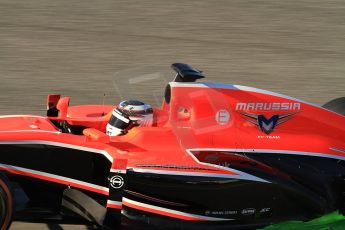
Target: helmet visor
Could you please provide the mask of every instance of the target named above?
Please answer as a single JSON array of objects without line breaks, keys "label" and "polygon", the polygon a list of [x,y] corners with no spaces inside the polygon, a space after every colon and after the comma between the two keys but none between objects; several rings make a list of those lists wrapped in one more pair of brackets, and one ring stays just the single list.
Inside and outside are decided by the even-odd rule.
[{"label": "helmet visor", "polygon": [[124,130],[130,125],[130,120],[121,116],[120,114],[114,113],[113,114],[109,122],[109,126],[110,125],[114,127],[119,129]]}]

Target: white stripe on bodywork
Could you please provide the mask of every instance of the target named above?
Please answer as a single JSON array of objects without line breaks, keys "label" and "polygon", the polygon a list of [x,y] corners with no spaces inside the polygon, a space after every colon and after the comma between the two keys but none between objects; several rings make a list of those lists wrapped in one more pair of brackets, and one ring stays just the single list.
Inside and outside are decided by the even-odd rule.
[{"label": "white stripe on bodywork", "polygon": [[209,173],[194,172],[186,171],[181,171],[163,170],[150,169],[136,168],[128,168],[131,169],[137,173],[148,173],[155,174],[168,175],[187,176],[193,176],[208,177],[227,178],[236,178],[236,175],[225,174]]},{"label": "white stripe on bodywork", "polygon": [[122,206],[122,202],[110,200],[107,200],[107,204],[115,205]]},{"label": "white stripe on bodywork", "polygon": [[189,83],[183,82],[185,83],[177,82],[171,82],[168,84],[172,87],[184,87],[201,88],[214,88],[227,89],[231,89],[235,90],[237,89],[235,86],[235,85],[221,83],[207,82],[187,82]]},{"label": "white stripe on bodywork", "polygon": [[250,92],[260,93],[268,95],[274,96],[291,100],[307,104],[316,107],[326,110],[330,112],[335,113],[334,111],[331,111],[322,107],[318,105],[314,104],[295,98],[285,95],[266,90],[246,86],[238,85],[226,84],[222,83],[206,82],[195,82],[185,83],[175,82],[171,82],[169,83],[171,87],[181,87],[202,88],[210,88],[221,89],[240,90]]},{"label": "white stripe on bodywork", "polygon": [[333,147],[329,149],[331,150],[343,153],[345,154],[345,150]]},{"label": "white stripe on bodywork", "polygon": [[285,95],[266,90],[260,89],[253,87],[238,85],[210,82],[195,82],[187,83],[171,82],[170,85],[172,87],[182,87],[203,88],[211,88],[222,89],[239,90],[251,92],[261,93],[274,96],[285,98],[287,99],[299,101],[305,103],[307,103],[303,101],[286,95]]},{"label": "white stripe on bodywork", "polygon": [[239,90],[251,92],[261,93],[264,94],[283,98],[296,101],[302,102],[307,104],[311,104],[302,100],[298,99],[285,95],[265,90],[252,87],[245,86],[239,85],[226,84],[222,83],[206,82],[194,82],[188,83],[170,82],[170,86],[173,87],[182,87],[203,88],[211,88],[222,89]]},{"label": "white stripe on bodywork", "polygon": [[248,180],[262,182],[269,183],[271,183],[265,180],[237,170],[220,166],[219,167],[214,165],[201,162],[198,162],[198,163],[210,166],[215,167],[234,173],[239,174],[237,175],[233,174],[233,175],[229,174],[213,173],[205,173],[197,172],[183,171],[161,170],[150,169],[136,168],[130,168],[128,169],[132,170],[137,173],[147,173],[165,175],[187,176],[201,177],[222,178],[229,179],[244,180]]},{"label": "white stripe on bodywork", "polygon": [[243,149],[223,148],[197,148],[193,149],[189,149],[187,150],[191,152],[194,151],[220,151],[225,152],[246,153],[258,153],[265,154],[263,153],[270,154],[268,153],[278,154],[295,155],[308,156],[312,156],[328,158],[341,160],[345,160],[345,155],[343,156],[338,156],[325,153],[307,152],[302,151],[282,150],[262,149]]},{"label": "white stripe on bodywork", "polygon": [[76,180],[74,179],[61,176],[40,171],[29,169],[21,167],[4,164],[0,163],[0,167],[10,169],[8,170],[13,170],[21,172],[28,173],[32,174],[46,177],[50,178],[64,181],[72,183],[81,185],[87,187],[89,187],[106,192],[109,192],[109,189],[107,187],[103,187],[98,185],[93,184],[82,181]]},{"label": "white stripe on bodywork", "polygon": [[176,215],[178,215],[188,217],[199,219],[207,221],[230,221],[234,219],[232,219],[218,218],[205,216],[188,213],[183,212],[165,208],[152,205],[143,203],[128,199],[129,198],[124,197],[122,202],[126,202],[134,205],[139,206],[146,208],[163,212],[170,213]]},{"label": "white stripe on bodywork", "polygon": [[120,169],[111,169],[110,172],[115,173],[117,173],[126,174],[126,170]]},{"label": "white stripe on bodywork", "polygon": [[27,140],[23,141],[0,141],[0,145],[4,145],[9,144],[18,145],[37,144],[47,145],[61,147],[73,149],[90,152],[97,153],[98,153],[104,156],[111,162],[113,162],[113,158],[112,157],[107,151],[103,150],[96,149],[88,147],[79,146],[75,145],[62,143],[58,142],[45,141],[41,140]]}]

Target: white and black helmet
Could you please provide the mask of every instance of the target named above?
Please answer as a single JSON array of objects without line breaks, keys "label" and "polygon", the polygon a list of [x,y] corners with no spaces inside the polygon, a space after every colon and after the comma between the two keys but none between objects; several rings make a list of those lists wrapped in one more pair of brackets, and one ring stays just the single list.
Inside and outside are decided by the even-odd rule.
[{"label": "white and black helmet", "polygon": [[106,129],[106,134],[110,136],[117,136],[126,133],[130,129],[135,126],[152,126],[153,116],[153,110],[150,105],[140,101],[136,100],[127,100],[123,101],[113,110],[111,118],[108,123]]}]

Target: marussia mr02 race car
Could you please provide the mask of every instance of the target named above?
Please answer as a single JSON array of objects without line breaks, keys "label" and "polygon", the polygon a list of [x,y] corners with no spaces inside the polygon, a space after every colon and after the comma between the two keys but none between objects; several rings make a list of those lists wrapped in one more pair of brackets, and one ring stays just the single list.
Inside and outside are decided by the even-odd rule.
[{"label": "marussia mr02 race car", "polygon": [[69,106],[69,98],[55,94],[48,96],[47,116],[14,115],[0,116],[0,211],[1,229],[8,229],[12,219],[19,216],[51,217],[55,215],[78,216],[105,228],[117,229],[126,224],[140,224],[173,229],[204,229],[253,228],[285,220],[295,219],[304,220],[335,210],[345,210],[345,98],[338,98],[321,107],[283,95],[250,87],[195,81],[204,77],[203,73],[186,64],[176,63],[171,66],[177,73],[175,79],[166,86],[162,107],[153,109],[153,124],[149,127],[135,126],[124,135],[110,137],[104,132],[115,105],[93,105]]}]

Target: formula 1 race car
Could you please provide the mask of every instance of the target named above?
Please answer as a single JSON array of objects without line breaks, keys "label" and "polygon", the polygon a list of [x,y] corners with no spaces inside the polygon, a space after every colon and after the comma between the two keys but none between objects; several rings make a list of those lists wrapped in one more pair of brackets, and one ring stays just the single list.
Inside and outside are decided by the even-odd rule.
[{"label": "formula 1 race car", "polygon": [[306,220],[336,210],[345,210],[345,98],[338,98],[321,107],[283,95],[250,87],[195,81],[204,77],[203,73],[186,64],[176,63],[171,66],[177,73],[175,79],[166,86],[162,106],[153,110],[153,123],[150,127],[134,126],[125,134],[117,136],[106,135],[106,127],[116,105],[89,105],[69,106],[69,98],[54,94],[48,96],[47,116],[19,115],[0,116],[0,219],[1,229],[7,229],[13,218],[77,216],[97,225],[111,229],[117,229],[124,225],[147,225],[167,229],[205,229],[254,228],[290,219]]}]

